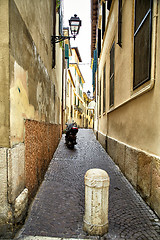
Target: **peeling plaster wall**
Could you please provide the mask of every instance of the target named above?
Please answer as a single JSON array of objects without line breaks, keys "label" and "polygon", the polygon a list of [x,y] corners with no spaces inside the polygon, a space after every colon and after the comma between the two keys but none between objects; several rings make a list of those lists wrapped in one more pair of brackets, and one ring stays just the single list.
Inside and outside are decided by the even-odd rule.
[{"label": "peeling plaster wall", "polygon": [[[38,121],[55,122],[55,120],[51,111],[53,103],[54,95],[53,88],[54,90],[53,82],[50,75],[51,65],[50,66],[49,71],[46,67],[44,62],[40,54],[37,50],[37,48],[27,28],[25,23],[13,1],[11,1],[11,5],[10,7],[12,10],[10,14],[10,28],[11,58],[10,62],[11,70],[11,87],[10,91],[11,97],[11,121],[14,125],[15,112],[21,120],[26,118],[33,119]],[[23,131],[23,127],[20,129],[16,128],[17,134],[11,129],[11,143],[12,145],[22,140]],[[46,16],[48,13],[46,11]],[[20,122],[20,127],[22,124]]]},{"label": "peeling plaster wall", "polygon": [[12,214],[11,209],[8,203],[8,187],[7,189],[8,184],[7,179],[8,181],[8,170],[7,166],[8,162],[7,163],[8,155],[8,149],[10,145],[9,136],[10,124],[9,113],[10,115],[9,90],[9,81],[10,83],[9,74],[9,14],[8,16],[9,8],[9,3],[5,0],[1,0],[0,3],[0,60],[0,237],[5,234],[7,236],[11,229],[12,218]]},{"label": "peeling plaster wall", "polygon": [[8,1],[5,0],[1,0],[0,5],[0,56],[0,105],[0,147],[9,147],[9,127],[10,123],[9,118],[9,18],[8,14],[9,10],[9,6]]},{"label": "peeling plaster wall", "polygon": [[[10,71],[11,80],[10,87],[10,123],[11,121],[10,135],[11,147],[12,147],[23,142],[25,146],[25,158],[21,158],[21,164],[25,166],[25,177],[21,174],[17,173],[15,177],[22,175],[29,187],[29,196],[33,196],[33,194],[42,180],[46,169],[56,148],[53,147],[50,155],[41,154],[40,160],[41,166],[37,165],[37,158],[31,150],[28,150],[28,145],[32,150],[35,143],[38,150],[45,152],[49,147],[51,143],[54,147],[54,142],[56,142],[56,147],[60,137],[56,132],[58,130],[60,135],[60,126],[56,131],[52,131],[52,139],[51,137],[46,141],[45,135],[49,126],[52,128],[60,124],[61,104],[61,87],[62,69],[61,71],[62,63],[62,48],[61,50],[58,44],[57,51],[59,51],[58,58],[59,63],[57,69],[52,70],[51,66],[52,54],[50,37],[52,34],[51,28],[52,24],[52,4],[50,0],[44,1],[25,1],[22,5],[22,1],[17,0],[15,1],[11,0],[10,3]],[[30,168],[34,165],[35,169],[34,174],[38,173],[37,180],[29,182]],[[28,129],[32,129],[29,134],[36,133],[41,135],[41,140],[37,138],[28,137]],[[27,129],[28,123],[28,120],[31,126]],[[30,159],[30,164],[28,165],[27,160]],[[20,184],[17,183],[17,184],[21,190]],[[17,187],[12,185],[12,189]],[[39,132],[38,133],[36,127],[38,127]],[[44,161],[46,157],[48,161]]]},{"label": "peeling plaster wall", "polygon": [[[39,186],[42,181],[46,170],[61,137],[61,114],[62,52],[59,43],[56,47],[57,61],[56,69],[52,69],[52,56],[51,37],[53,29],[53,0],[33,1],[29,0],[25,1],[17,0],[1,0],[0,7],[0,28],[1,32],[0,39],[0,81],[1,85],[0,96],[0,112],[1,116],[0,121],[0,180],[2,183],[0,190],[0,236],[11,237],[14,232],[14,224],[22,220],[26,213],[28,204],[34,196]],[[58,32],[58,25],[56,27]]]},{"label": "peeling plaster wall", "polygon": [[14,0],[14,1],[21,16],[31,36],[36,47],[36,49],[40,56],[43,62],[47,69],[48,71],[50,68],[50,73],[51,71],[52,57],[51,38],[51,33],[53,28],[52,17],[53,12],[52,5],[52,1],[50,0],[41,0],[43,1],[35,0],[29,0],[25,1],[19,0]]}]

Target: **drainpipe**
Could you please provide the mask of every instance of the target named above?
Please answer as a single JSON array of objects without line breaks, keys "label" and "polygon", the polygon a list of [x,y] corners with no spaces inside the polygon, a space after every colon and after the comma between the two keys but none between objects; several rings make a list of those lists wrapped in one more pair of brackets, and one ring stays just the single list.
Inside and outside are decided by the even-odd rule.
[{"label": "drainpipe", "polygon": [[62,108],[61,115],[62,129],[62,134],[64,130],[63,123],[64,120],[63,115],[64,101],[64,91],[63,93],[64,89],[64,85],[63,87],[64,81],[64,50],[62,50]]}]

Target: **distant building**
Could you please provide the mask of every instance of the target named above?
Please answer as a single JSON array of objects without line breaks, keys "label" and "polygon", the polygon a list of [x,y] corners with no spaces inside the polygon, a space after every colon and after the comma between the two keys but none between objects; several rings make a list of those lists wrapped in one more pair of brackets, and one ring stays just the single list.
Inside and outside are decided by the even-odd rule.
[{"label": "distant building", "polygon": [[65,78],[64,76],[66,89],[65,102],[66,102],[65,113],[64,121],[66,124],[66,122],[70,123],[70,122],[74,121],[77,123],[78,127],[83,128],[84,126],[84,107],[83,90],[83,86],[85,82],[82,74],[79,67],[79,62],[82,62],[79,51],[77,47],[75,47],[70,49],[71,53],[70,53],[68,66],[65,71]]}]

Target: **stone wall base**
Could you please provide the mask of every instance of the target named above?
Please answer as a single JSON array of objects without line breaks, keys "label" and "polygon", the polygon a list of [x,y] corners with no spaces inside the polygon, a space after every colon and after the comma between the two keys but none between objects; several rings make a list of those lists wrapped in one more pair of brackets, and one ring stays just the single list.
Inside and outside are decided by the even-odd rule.
[{"label": "stone wall base", "polygon": [[24,155],[25,150],[24,143],[21,143],[16,145],[11,148],[0,148],[0,180],[1,184],[0,191],[0,239],[10,239],[14,236],[15,230],[15,226],[21,222],[26,215],[28,207],[28,189],[25,188],[25,178],[24,171],[25,153]]},{"label": "stone wall base", "polygon": [[131,183],[136,190],[138,191],[141,196],[146,202],[154,211],[160,218],[160,158],[156,156],[150,154],[138,149],[134,148],[116,140],[108,136],[104,137],[105,136],[98,132],[98,139],[101,144],[113,160],[119,167],[122,172]]},{"label": "stone wall base", "polygon": [[14,235],[16,230],[21,223],[25,218],[28,210],[28,206],[37,192],[39,186],[43,180],[46,171],[56,149],[60,140],[62,134],[61,125],[52,124],[30,120],[25,120],[25,142],[17,144],[11,148],[0,148],[0,215],[0,239],[12,239]]}]

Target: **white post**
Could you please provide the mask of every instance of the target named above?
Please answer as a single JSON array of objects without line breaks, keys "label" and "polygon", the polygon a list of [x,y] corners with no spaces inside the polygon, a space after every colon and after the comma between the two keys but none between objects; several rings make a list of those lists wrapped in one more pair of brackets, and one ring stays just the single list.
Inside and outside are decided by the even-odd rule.
[{"label": "white post", "polygon": [[109,181],[109,177],[106,171],[99,169],[91,169],[86,172],[85,177],[85,214],[83,222],[84,222],[83,229],[91,235],[97,235],[101,236],[108,232],[108,201]]}]

